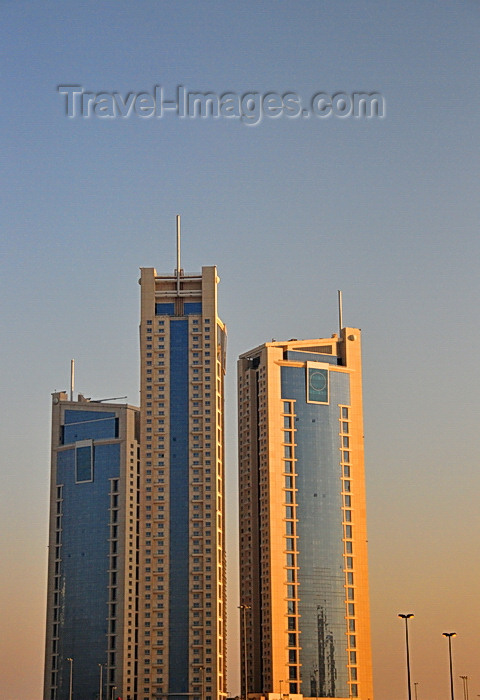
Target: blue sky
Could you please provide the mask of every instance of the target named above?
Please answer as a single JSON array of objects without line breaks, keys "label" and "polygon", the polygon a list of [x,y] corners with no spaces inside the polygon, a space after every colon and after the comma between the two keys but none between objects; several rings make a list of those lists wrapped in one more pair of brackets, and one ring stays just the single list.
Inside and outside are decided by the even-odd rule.
[{"label": "blue sky", "polygon": [[[145,266],[168,272],[175,267],[175,214],[182,214],[182,264],[188,272],[216,263],[222,280],[219,292],[221,314],[229,329],[228,423],[231,620],[235,617],[236,525],[235,361],[238,354],[271,338],[328,336],[337,330],[336,289],[343,289],[345,323],[363,330],[365,411],[374,671],[377,700],[395,700],[405,697],[403,634],[396,613],[412,611],[412,672],[422,700],[436,700],[449,692],[444,627],[457,630],[454,649],[457,673],[470,675],[470,693],[480,692],[478,665],[479,610],[474,583],[479,574],[478,453],[477,447],[479,378],[476,349],[480,342],[476,313],[480,291],[478,268],[479,3],[472,2],[241,2],[19,2],[0,2],[2,222],[2,385],[5,411],[1,426],[3,487],[0,514],[2,625],[12,629],[0,657],[3,700],[41,697],[48,496],[50,392],[67,388],[70,357],[77,360],[77,390],[94,397],[127,396],[131,403],[138,402],[138,267]],[[78,85],[93,93],[151,92],[159,84],[172,99],[179,84],[194,92],[297,93],[306,103],[314,93],[379,92],[387,109],[383,119],[265,118],[255,126],[228,119],[180,119],[171,113],[160,119],[67,118],[58,85]],[[231,692],[237,692],[236,670],[231,669]]]}]

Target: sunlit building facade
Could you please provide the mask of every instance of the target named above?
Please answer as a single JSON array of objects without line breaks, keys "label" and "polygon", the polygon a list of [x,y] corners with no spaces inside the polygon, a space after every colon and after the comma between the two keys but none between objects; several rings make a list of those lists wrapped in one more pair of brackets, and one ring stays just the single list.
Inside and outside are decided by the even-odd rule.
[{"label": "sunlit building facade", "polygon": [[141,312],[140,335],[141,359],[141,500],[139,513],[141,536],[141,608],[139,647],[141,700],[168,699],[218,700],[226,696],[226,625],[224,483],[224,387],[226,330],[217,313],[217,272],[215,267],[203,267],[201,274],[186,274],[179,268],[172,274],[159,274],[152,268],[141,269]]},{"label": "sunlit building facade", "polygon": [[324,339],[266,343],[240,356],[238,367],[240,543],[240,591],[243,616],[242,633],[242,693],[335,698],[373,699],[370,636],[365,497],[360,330],[345,327],[340,334]]},{"label": "sunlit building facade", "polygon": [[139,485],[138,451],[139,419],[138,409],[127,405],[91,401],[80,395],[77,401],[70,400],[65,392],[56,392],[52,396],[51,476],[44,700],[68,700],[72,697],[84,700],[121,697],[125,700],[134,700],[136,693],[138,614],[138,527],[137,516]]}]

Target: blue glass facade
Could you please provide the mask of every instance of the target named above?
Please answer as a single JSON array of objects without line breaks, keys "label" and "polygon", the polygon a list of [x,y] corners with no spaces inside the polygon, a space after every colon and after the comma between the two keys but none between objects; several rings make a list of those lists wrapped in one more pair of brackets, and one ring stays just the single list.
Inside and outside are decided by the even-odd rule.
[{"label": "blue glass facade", "polygon": [[61,443],[67,445],[79,441],[89,439],[108,439],[118,437],[118,422],[114,413],[110,413],[66,410],[64,425],[61,432]]},{"label": "blue glass facade", "polygon": [[189,439],[189,368],[188,345],[188,321],[180,319],[171,319],[170,324],[170,487],[170,501],[171,505],[170,518],[170,584],[169,607],[169,669],[170,693],[188,693],[188,678],[189,656],[188,644],[189,632]]},{"label": "blue glass facade", "polygon": [[[302,683],[301,692],[306,696],[349,697],[346,639],[342,509],[339,422],[339,405],[349,405],[349,375],[338,372],[329,372],[329,404],[306,403],[306,367],[284,367],[281,372],[282,399],[294,401],[295,434],[297,524],[299,623],[301,651],[300,656]],[[289,353],[289,359],[306,360],[305,353]],[[314,355],[311,359],[319,360],[319,355]]]},{"label": "blue glass facade", "polygon": [[[70,665],[69,658],[73,659],[73,685],[74,697],[84,700],[95,700],[99,694],[99,663],[115,667],[115,656],[108,656],[107,634],[113,630],[108,628],[109,604],[116,596],[112,590],[117,574],[110,571],[112,561],[111,550],[112,522],[118,521],[118,511],[112,508],[120,480],[121,447],[119,442],[107,443],[101,441],[114,439],[119,430],[115,413],[65,409],[53,469],[55,476],[54,489],[57,499],[51,506],[56,515],[54,536],[50,536],[50,558],[55,560],[53,580],[49,580],[49,600],[52,628],[47,630],[47,643],[49,641],[45,697],[57,700],[69,700]],[[107,673],[105,669],[103,682],[107,683]]]},{"label": "blue glass facade", "polygon": [[174,315],[175,311],[175,304],[172,302],[168,302],[164,303],[155,303],[155,311],[156,315]]},{"label": "blue glass facade", "polygon": [[200,315],[202,312],[202,303],[200,302],[184,302],[184,314],[187,315]]},{"label": "blue glass facade", "polygon": [[176,316],[187,315],[200,315],[202,312],[202,302],[183,302],[183,313],[182,310],[182,304],[180,304],[176,314],[175,302],[157,302],[155,305],[155,312],[156,316],[162,315],[171,316],[178,315]]}]

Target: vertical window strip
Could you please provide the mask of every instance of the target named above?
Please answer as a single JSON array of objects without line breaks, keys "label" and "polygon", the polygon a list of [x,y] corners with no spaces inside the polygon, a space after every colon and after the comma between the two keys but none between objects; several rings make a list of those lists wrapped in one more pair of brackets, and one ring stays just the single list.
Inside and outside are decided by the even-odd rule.
[{"label": "vertical window strip", "polygon": [[[351,455],[349,450],[350,422],[350,411],[348,406],[339,406],[339,438],[340,464],[342,487],[342,515],[344,531],[344,574],[345,578],[346,632],[350,648],[356,649],[356,636],[350,633],[355,627],[354,583],[354,560],[352,554],[352,546],[351,542],[353,538],[351,519],[352,500],[351,495]],[[357,697],[357,687],[356,683],[357,676],[356,653],[349,652],[348,673],[351,697]],[[347,548],[347,539],[349,543]]]},{"label": "vertical window strip", "polygon": [[[288,642],[293,634],[296,640],[295,648],[299,650],[298,609],[298,572],[297,545],[297,519],[296,500],[294,423],[295,418],[294,407],[294,401],[282,400],[282,411],[284,431],[283,441],[289,445],[284,448],[283,471],[286,475],[284,481],[284,500],[286,504],[285,515],[289,523],[284,532],[286,565],[288,566],[285,584],[287,620],[287,628],[285,632]],[[289,654],[289,680],[295,680],[300,678],[300,654],[293,650]],[[297,687],[297,683],[290,683],[290,693]],[[289,545],[293,539],[293,551]]]}]

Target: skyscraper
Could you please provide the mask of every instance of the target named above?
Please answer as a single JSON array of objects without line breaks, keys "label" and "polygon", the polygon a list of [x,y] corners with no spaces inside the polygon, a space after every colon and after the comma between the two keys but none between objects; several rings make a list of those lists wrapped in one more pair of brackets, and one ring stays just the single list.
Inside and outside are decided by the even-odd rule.
[{"label": "skyscraper", "polygon": [[373,698],[370,641],[364,467],[360,330],[345,327],[339,336],[323,339],[266,343],[240,356],[238,367],[240,540],[240,591],[243,617],[243,692],[301,694],[308,697]]},{"label": "skyscraper", "polygon": [[44,700],[69,700],[71,689],[74,699],[89,700],[118,698],[135,699],[138,609],[138,535],[137,526],[138,488],[138,409],[127,405],[91,401],[80,395],[77,401],[69,400],[65,392],[52,394],[51,479]]},{"label": "skyscraper", "polygon": [[139,648],[141,692],[139,700],[190,696],[199,700],[217,700],[226,695],[226,654],[224,478],[224,441],[223,414],[226,330],[217,313],[217,273],[215,267],[203,267],[201,274],[191,275],[180,269],[179,253],[174,274],[159,274],[152,268],[141,269],[141,314],[140,333],[141,355],[141,565],[141,612]]}]

